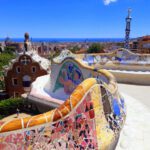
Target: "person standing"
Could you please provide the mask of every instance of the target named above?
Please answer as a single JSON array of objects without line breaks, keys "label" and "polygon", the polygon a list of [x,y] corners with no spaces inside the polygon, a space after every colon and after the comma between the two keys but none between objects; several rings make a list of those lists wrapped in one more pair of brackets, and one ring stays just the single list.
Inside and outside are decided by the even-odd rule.
[{"label": "person standing", "polygon": [[17,115],[17,119],[19,117],[19,113],[20,111],[17,107],[16,111]]}]

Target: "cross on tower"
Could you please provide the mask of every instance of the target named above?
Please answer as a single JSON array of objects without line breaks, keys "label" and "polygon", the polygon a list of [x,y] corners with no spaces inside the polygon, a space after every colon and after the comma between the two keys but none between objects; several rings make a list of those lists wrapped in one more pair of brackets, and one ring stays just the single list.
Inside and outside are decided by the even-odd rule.
[{"label": "cross on tower", "polygon": [[128,9],[128,18],[131,18],[131,15],[132,9]]},{"label": "cross on tower", "polygon": [[25,56],[21,59],[21,63],[25,65],[28,65],[26,64],[30,63],[30,59]]}]

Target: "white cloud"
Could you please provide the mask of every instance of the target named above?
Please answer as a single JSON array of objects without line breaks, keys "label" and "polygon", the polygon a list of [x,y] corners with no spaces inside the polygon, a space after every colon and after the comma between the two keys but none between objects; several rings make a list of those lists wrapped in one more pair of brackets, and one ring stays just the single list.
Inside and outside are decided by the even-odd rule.
[{"label": "white cloud", "polygon": [[108,5],[112,2],[116,2],[118,0],[104,0],[104,4],[107,5]]}]

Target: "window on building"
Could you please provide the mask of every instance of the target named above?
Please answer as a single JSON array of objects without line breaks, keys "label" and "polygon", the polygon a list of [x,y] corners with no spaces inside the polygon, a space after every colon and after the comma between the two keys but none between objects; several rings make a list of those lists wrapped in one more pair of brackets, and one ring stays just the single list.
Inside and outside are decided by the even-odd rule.
[{"label": "window on building", "polygon": [[31,61],[28,57],[24,56],[21,60],[21,63],[25,65],[29,64]]},{"label": "window on building", "polygon": [[36,71],[36,66],[33,66],[32,69],[32,73],[35,73]]},{"label": "window on building", "polygon": [[26,75],[24,76],[23,77],[23,87],[30,87],[31,81],[31,77],[27,75]]},{"label": "window on building", "polygon": [[21,69],[18,65],[16,68],[16,72],[19,73],[21,72]]},{"label": "window on building", "polygon": [[17,78],[13,78],[12,80],[12,84],[15,86],[18,85],[18,79]]},{"label": "window on building", "polygon": [[14,92],[14,97],[19,97],[19,93],[18,92]]}]

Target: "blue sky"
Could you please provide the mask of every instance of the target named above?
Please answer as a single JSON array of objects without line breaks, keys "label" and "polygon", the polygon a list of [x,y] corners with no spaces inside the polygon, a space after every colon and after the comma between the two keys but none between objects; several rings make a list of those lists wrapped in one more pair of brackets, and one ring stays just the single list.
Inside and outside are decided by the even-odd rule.
[{"label": "blue sky", "polygon": [[150,0],[87,0],[0,0],[0,37],[3,38],[7,36],[13,37],[23,37],[24,32],[29,32],[31,37],[59,38],[120,38],[124,37],[125,23],[125,18],[127,15],[127,9],[132,7],[132,26],[131,37],[136,37],[144,35],[150,34]]}]

